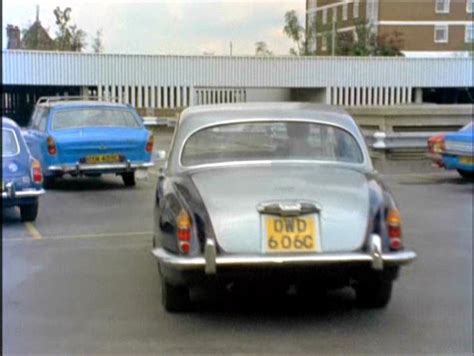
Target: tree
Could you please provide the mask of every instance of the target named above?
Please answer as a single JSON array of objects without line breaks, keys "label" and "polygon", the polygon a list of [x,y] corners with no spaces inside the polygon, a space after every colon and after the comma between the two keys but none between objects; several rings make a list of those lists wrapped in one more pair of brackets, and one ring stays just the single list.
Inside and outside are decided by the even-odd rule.
[{"label": "tree", "polygon": [[259,41],[255,43],[256,50],[255,48],[255,55],[258,56],[271,56],[273,55],[272,51],[269,50],[267,45],[266,42],[262,41]]},{"label": "tree", "polygon": [[94,53],[102,53],[104,49],[103,45],[102,36],[102,29],[96,32],[96,36],[93,40],[92,47]]},{"label": "tree", "polygon": [[296,48],[290,48],[290,54],[303,56],[312,55],[316,55],[316,38],[320,41],[324,40],[329,53],[333,53],[341,56],[402,56],[401,48],[403,47],[403,42],[402,33],[395,31],[389,34],[385,33],[377,35],[370,24],[362,20],[356,22],[355,31],[351,31],[337,32],[337,24],[332,22],[335,20],[331,17],[327,24],[318,23],[314,17],[308,19],[306,29],[301,25],[295,10],[291,10],[285,13],[285,25],[283,29],[284,33],[296,44]]},{"label": "tree", "polygon": [[355,33],[349,32],[342,32],[337,35],[336,44],[336,54],[339,55],[362,56],[402,56],[401,48],[403,47],[403,42],[402,33],[397,31],[390,33],[384,33],[380,35],[376,34],[372,27],[368,22],[358,21],[355,27]]},{"label": "tree", "polygon": [[70,51],[81,52],[85,48],[86,44],[85,40],[86,36],[85,32],[77,27],[77,25],[70,25],[69,23],[71,19],[71,8],[69,7],[62,11],[58,6],[53,12],[56,18],[56,25],[58,26],[58,30],[56,33],[55,43],[56,45],[56,50],[63,51]]},{"label": "tree", "polygon": [[293,49],[295,48],[290,49],[290,54],[297,54],[301,56],[304,56],[308,54],[308,42],[306,36],[307,33],[304,27],[301,25],[295,10],[289,10],[285,15],[285,27],[283,27],[283,32],[296,44],[297,50]]}]

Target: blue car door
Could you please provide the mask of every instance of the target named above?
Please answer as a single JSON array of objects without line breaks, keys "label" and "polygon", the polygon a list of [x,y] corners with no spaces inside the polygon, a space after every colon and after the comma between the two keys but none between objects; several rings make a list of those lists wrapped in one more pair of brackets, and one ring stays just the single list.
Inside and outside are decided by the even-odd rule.
[{"label": "blue car door", "polygon": [[33,157],[37,159],[41,162],[41,166],[45,169],[47,162],[47,140],[48,136],[47,127],[49,112],[48,108],[41,107],[36,109],[34,113],[31,121],[29,126],[26,130],[23,135]]}]

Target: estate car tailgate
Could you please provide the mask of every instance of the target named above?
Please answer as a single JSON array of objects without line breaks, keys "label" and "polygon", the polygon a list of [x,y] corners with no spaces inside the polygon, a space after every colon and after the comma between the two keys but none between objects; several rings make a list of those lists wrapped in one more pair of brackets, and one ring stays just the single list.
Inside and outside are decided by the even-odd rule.
[{"label": "estate car tailgate", "polygon": [[73,163],[84,157],[89,155],[108,154],[120,154],[131,160],[143,160],[145,152],[145,145],[147,138],[145,131],[137,129],[109,128],[97,129],[87,128],[85,129],[76,129],[56,131],[54,137],[58,150],[58,154],[61,160]]}]

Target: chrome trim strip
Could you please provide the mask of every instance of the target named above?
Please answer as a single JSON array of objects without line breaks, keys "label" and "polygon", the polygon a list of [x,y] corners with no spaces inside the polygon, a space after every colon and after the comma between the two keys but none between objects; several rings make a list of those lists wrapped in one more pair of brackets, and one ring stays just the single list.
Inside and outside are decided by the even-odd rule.
[{"label": "chrome trim strip", "polygon": [[[361,252],[353,252],[349,253],[329,253],[305,255],[230,255],[216,256],[215,261],[216,270],[219,267],[280,267],[284,265],[291,266],[323,266],[332,265],[373,264],[373,259],[369,254]],[[206,258],[202,256],[196,257],[187,257],[173,254],[161,248],[156,248],[151,251],[158,259],[160,263],[165,266],[181,270],[196,270],[201,269],[205,271],[206,265]],[[416,253],[412,251],[402,251],[398,252],[381,254],[381,258],[383,262],[384,266],[408,264],[416,258]]]},{"label": "chrome trim strip", "polygon": [[456,156],[464,156],[468,157],[471,156],[471,158],[474,154],[474,151],[472,150],[468,151],[464,151],[451,149],[447,149],[442,153],[444,154]]},{"label": "chrome trim strip", "polygon": [[269,201],[261,203],[257,206],[257,212],[264,214],[272,214],[286,216],[295,216],[303,214],[319,213],[322,209],[320,205],[312,201],[300,200],[292,200],[277,200]]},{"label": "chrome trim strip", "polygon": [[44,189],[35,190],[31,189],[32,190],[14,191],[13,190],[13,194],[9,194],[8,192],[2,192],[2,198],[4,199],[9,198],[11,199],[18,198],[37,197],[42,195],[46,193]]},{"label": "chrome trim strip", "polygon": [[128,169],[149,168],[154,166],[154,162],[137,163],[123,162],[125,163],[105,164],[98,164],[94,165],[88,164],[81,164],[77,163],[73,165],[70,164],[66,165],[53,165],[48,167],[48,170],[54,172],[73,172],[88,171],[103,170],[124,169]]}]

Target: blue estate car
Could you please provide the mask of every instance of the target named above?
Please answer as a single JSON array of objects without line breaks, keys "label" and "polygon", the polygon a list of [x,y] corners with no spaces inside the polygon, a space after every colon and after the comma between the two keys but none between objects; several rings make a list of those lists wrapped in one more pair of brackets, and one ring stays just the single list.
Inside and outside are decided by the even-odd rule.
[{"label": "blue estate car", "polygon": [[44,193],[42,186],[43,177],[40,162],[32,156],[24,140],[19,127],[15,122],[2,116],[2,199],[3,207],[13,207],[17,206],[20,208],[21,218],[24,221],[35,221],[38,211],[38,197]]},{"label": "blue estate car", "polygon": [[147,169],[152,166],[153,135],[146,130],[142,120],[134,109],[129,105],[94,100],[81,97],[45,97],[38,100],[25,136],[32,153],[41,161],[46,187],[50,187],[56,179],[68,174],[75,176],[93,176],[97,177],[103,174],[112,174],[121,175],[125,186],[135,186],[135,172],[146,176]]},{"label": "blue estate car", "polygon": [[458,131],[434,136],[428,140],[429,156],[438,166],[449,170],[456,169],[463,178],[470,179],[474,179],[474,126],[472,122]]}]

